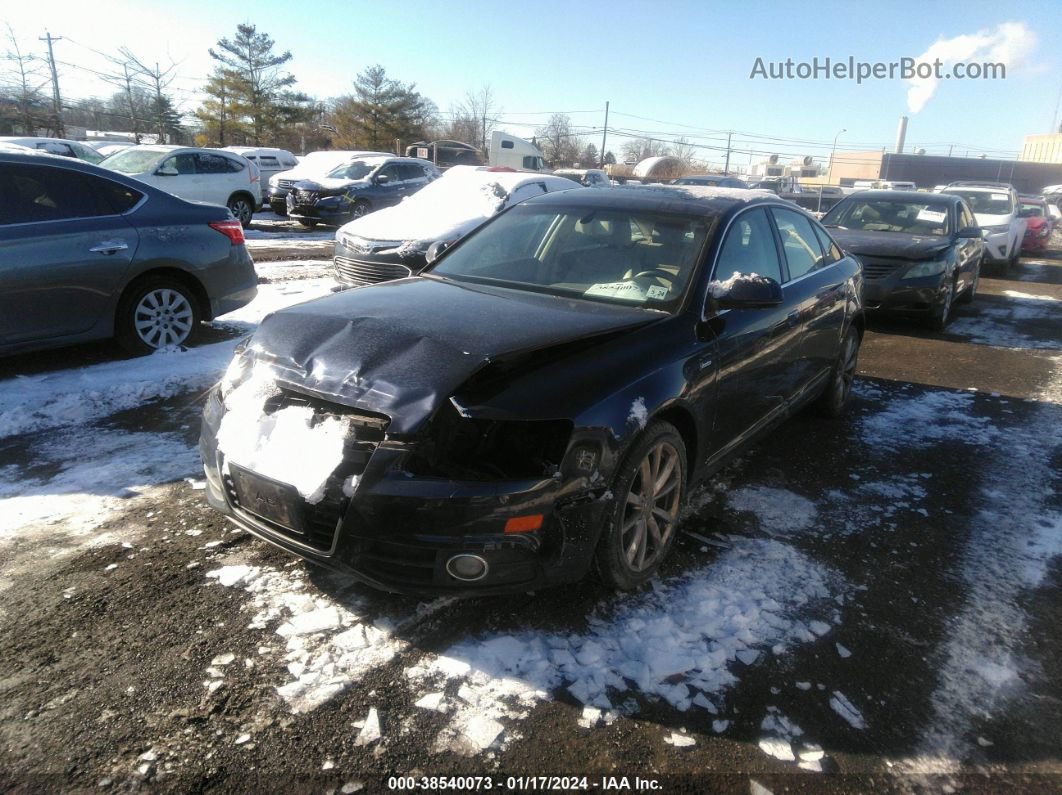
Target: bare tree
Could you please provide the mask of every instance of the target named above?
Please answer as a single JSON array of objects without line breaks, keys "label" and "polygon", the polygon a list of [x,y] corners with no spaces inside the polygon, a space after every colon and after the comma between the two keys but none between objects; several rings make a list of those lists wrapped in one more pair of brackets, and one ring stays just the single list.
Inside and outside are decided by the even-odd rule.
[{"label": "bare tree", "polygon": [[142,128],[144,121],[143,103],[137,100],[142,98],[143,88],[137,82],[135,78],[135,69],[131,67],[130,63],[120,58],[109,58],[121,72],[100,77],[104,80],[119,89],[121,94],[115,95],[115,101],[121,98],[120,103],[128,119],[135,143],[140,145]]},{"label": "bare tree", "polygon": [[151,110],[152,121],[154,122],[159,143],[166,143],[168,133],[172,136],[179,122],[179,117],[171,99],[165,92],[175,78],[178,64],[170,60],[166,69],[162,69],[158,60],[152,66],[138,57],[126,46],[119,49],[122,58],[134,73],[139,81],[144,83],[153,96]]},{"label": "bare tree", "polygon": [[46,99],[43,90],[49,79],[45,74],[43,61],[22,52],[12,27],[8,23],[7,30],[8,47],[1,59],[11,65],[11,70],[4,69],[0,74],[6,74],[2,86],[4,93],[10,96],[15,106],[15,114],[24,134],[33,135],[46,110]]},{"label": "bare tree", "polygon": [[463,102],[457,107],[454,119],[459,119],[463,129],[470,137],[461,139],[485,152],[488,148],[491,134],[499,122],[501,108],[497,103],[490,85],[486,84],[478,90],[468,92]]},{"label": "bare tree", "polygon": [[668,154],[668,149],[665,143],[656,139],[646,137],[627,140],[623,145],[622,150],[626,161],[631,161],[638,162],[647,158],[652,157],[660,156]]},{"label": "bare tree", "polygon": [[570,117],[565,114],[553,114],[545,126],[536,129],[537,142],[543,153],[545,160],[555,167],[570,166],[579,159],[580,153],[585,148],[582,139],[573,131]]},{"label": "bare tree", "polygon": [[681,161],[687,167],[693,166],[697,160],[698,148],[683,137],[681,137],[672,142],[667,153]]}]

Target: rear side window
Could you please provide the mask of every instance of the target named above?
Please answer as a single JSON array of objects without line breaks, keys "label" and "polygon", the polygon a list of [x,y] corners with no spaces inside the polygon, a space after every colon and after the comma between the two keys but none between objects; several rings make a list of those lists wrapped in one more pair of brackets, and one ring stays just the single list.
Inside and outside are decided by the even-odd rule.
[{"label": "rear side window", "polygon": [[244,166],[236,161],[220,155],[204,153],[196,154],[197,171],[201,174],[215,174],[236,173],[242,170]]},{"label": "rear side window", "polygon": [[84,179],[88,180],[112,207],[115,213],[120,214],[126,212],[131,209],[140,201],[144,194],[136,190],[106,179],[88,175],[82,175]]},{"label": "rear side window", "polygon": [[77,172],[53,167],[25,166],[9,166],[0,171],[0,225],[64,220],[112,215],[116,212],[104,194],[95,189],[97,180]]},{"label": "rear side window", "polygon": [[279,167],[279,162],[276,157],[272,156],[262,156],[259,161],[260,165],[264,167],[273,168]]},{"label": "rear side window", "polygon": [[788,266],[790,279],[796,279],[824,265],[824,258],[821,246],[809,220],[805,216],[790,210],[779,208],[771,208],[782,242],[784,252]]},{"label": "rear side window", "polygon": [[756,208],[740,214],[729,227],[717,258],[714,279],[724,281],[736,273],[753,273],[782,282],[781,266],[774,235],[764,209]]},{"label": "rear side window", "polygon": [[399,166],[401,177],[404,181],[421,180],[426,179],[426,174],[424,168],[415,164],[401,164]]}]

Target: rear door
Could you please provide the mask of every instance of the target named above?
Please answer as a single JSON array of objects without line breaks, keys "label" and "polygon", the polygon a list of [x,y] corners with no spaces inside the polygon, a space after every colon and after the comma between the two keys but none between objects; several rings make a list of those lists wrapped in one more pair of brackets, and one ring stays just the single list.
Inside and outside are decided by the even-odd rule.
[{"label": "rear door", "polygon": [[[761,309],[727,309],[719,312],[706,321],[717,337],[718,397],[712,450],[719,453],[746,440],[781,413],[797,382],[801,342],[801,331],[793,298],[787,295],[781,306]],[[755,207],[738,214],[727,229],[716,260],[713,279],[723,282],[736,273],[755,274],[772,278],[785,286],[784,268],[773,227],[765,207]]]},{"label": "rear door", "polygon": [[0,173],[0,309],[0,341],[6,344],[45,339],[87,332],[105,316],[124,283],[139,240],[137,231],[121,213],[133,207],[144,195],[103,178],[52,165],[6,165]]},{"label": "rear door", "polygon": [[213,204],[227,206],[229,198],[236,190],[241,189],[251,192],[249,175],[247,172],[248,166],[234,159],[219,154],[199,152],[194,155],[199,182],[200,200]]},{"label": "rear door", "polygon": [[794,395],[832,367],[838,353],[845,312],[845,280],[836,264],[841,258],[840,251],[821,227],[803,213],[774,206],[771,211],[782,243],[789,279],[783,286],[787,302],[798,315],[802,336],[799,360],[794,364],[797,377],[792,386]]}]

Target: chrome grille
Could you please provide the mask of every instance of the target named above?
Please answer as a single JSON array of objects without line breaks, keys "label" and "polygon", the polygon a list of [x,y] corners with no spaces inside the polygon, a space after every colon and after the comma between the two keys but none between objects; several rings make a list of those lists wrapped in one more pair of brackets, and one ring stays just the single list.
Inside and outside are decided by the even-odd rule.
[{"label": "chrome grille", "polygon": [[370,262],[336,256],[334,260],[336,278],[343,282],[357,284],[369,284],[404,278],[413,274],[409,267],[394,263]]},{"label": "chrome grille", "polygon": [[295,182],[295,180],[289,179],[278,179],[277,182],[278,187],[285,189],[291,189]]}]

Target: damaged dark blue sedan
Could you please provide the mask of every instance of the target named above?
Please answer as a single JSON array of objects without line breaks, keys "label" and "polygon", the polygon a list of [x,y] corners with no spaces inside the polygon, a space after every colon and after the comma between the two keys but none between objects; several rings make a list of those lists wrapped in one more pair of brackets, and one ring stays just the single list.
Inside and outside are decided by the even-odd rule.
[{"label": "damaged dark blue sedan", "polygon": [[615,588],[635,588],[653,575],[673,544],[686,493],[737,450],[807,403],[830,415],[841,414],[849,395],[864,325],[860,268],[811,216],[765,192],[695,187],[568,191],[534,198],[501,214],[443,254],[420,276],[341,292],[267,316],[207,399],[200,445],[211,504],[246,530],[295,554],[386,590],[423,594],[520,591],[578,581],[592,569]]}]

